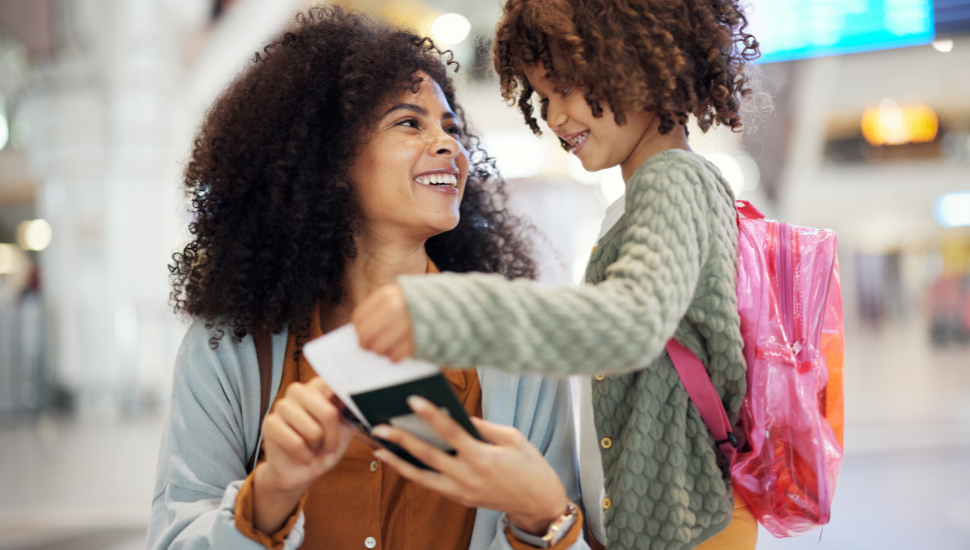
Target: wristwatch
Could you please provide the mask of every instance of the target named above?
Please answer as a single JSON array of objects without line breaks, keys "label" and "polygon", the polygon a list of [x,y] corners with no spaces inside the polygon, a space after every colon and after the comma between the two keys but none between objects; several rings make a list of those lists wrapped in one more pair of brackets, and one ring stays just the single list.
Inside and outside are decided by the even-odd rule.
[{"label": "wristwatch", "polygon": [[578,508],[573,502],[568,503],[566,512],[557,518],[552,522],[543,536],[539,536],[524,532],[506,519],[507,524],[515,538],[522,542],[538,548],[550,548],[561,540],[570,531],[578,516]]}]

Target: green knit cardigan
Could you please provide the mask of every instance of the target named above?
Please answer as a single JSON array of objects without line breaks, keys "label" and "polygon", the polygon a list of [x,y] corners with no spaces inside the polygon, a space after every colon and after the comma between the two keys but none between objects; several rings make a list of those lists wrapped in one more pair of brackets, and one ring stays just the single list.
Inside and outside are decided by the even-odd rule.
[{"label": "green knit cardigan", "polygon": [[453,367],[495,366],[510,371],[562,374],[609,374],[603,381],[593,382],[593,407],[598,437],[612,439],[613,444],[602,452],[605,489],[613,504],[604,512],[609,549],[691,549],[724,529],[733,517],[733,498],[725,465],[715,451],[714,440],[686,392],[663,346],[672,335],[696,354],[705,365],[732,421],[736,423],[746,384],[736,295],[737,231],[733,192],[714,166],[695,153],[671,149],[647,159],[628,181],[624,216],[597,244],[586,273],[587,286],[552,288],[521,280],[508,282],[499,275],[465,274],[399,278],[414,325],[417,357]]}]

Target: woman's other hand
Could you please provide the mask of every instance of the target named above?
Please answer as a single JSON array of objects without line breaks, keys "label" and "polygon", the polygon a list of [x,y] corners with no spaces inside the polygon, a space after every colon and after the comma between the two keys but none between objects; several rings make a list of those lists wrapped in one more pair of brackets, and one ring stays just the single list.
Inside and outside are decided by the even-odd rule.
[{"label": "woman's other hand", "polygon": [[372,433],[376,436],[399,445],[436,471],[422,470],[406,462],[387,450],[379,450],[375,455],[400,472],[402,476],[469,507],[481,507],[505,512],[511,522],[524,531],[542,535],[554,520],[567,511],[569,500],[558,476],[540,453],[517,429],[473,418],[473,423],[480,433],[490,444],[475,439],[457,423],[423,398],[413,396],[408,400],[413,410],[433,427],[458,453],[453,456],[427,444],[405,431],[385,425],[376,427]]},{"label": "woman's other hand", "polygon": [[339,411],[329,400],[331,392],[322,379],[316,378],[307,383],[294,383],[288,386],[285,396],[277,402],[263,424],[263,440],[265,459],[254,470],[254,525],[261,532],[271,535],[280,529],[313,482],[339,462],[353,438],[353,429],[341,420]]},{"label": "woman's other hand", "polygon": [[400,286],[396,284],[389,284],[379,289],[362,302],[353,312],[352,320],[358,333],[360,346],[375,353],[385,356],[396,362],[413,355],[416,348],[413,335],[413,328],[404,294]]}]

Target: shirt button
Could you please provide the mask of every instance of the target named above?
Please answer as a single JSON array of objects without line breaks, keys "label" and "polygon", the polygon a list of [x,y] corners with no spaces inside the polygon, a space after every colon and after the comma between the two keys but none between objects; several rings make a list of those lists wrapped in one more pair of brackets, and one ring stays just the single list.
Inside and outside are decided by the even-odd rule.
[{"label": "shirt button", "polygon": [[369,549],[372,549],[376,547],[377,543],[376,539],[373,537],[367,537],[364,542],[365,546]]},{"label": "shirt button", "polygon": [[376,472],[379,466],[379,463],[376,461],[372,461],[370,464],[370,471],[372,472]]},{"label": "shirt button", "polygon": [[602,381],[605,379],[605,375],[601,374],[599,374],[594,376],[597,381]]},{"label": "shirt button", "polygon": [[612,501],[609,497],[605,497],[602,504],[604,510],[606,510],[610,509],[612,505]]},{"label": "shirt button", "polygon": [[612,444],[612,440],[610,438],[606,437],[601,440],[601,445],[604,449],[608,449],[611,448]]}]

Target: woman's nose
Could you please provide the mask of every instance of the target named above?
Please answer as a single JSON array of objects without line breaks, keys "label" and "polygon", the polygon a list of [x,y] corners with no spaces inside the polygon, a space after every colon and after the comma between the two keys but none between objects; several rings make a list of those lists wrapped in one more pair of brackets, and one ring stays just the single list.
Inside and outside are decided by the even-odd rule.
[{"label": "woman's nose", "polygon": [[431,146],[434,155],[450,156],[454,156],[460,147],[456,139],[456,137],[442,130],[439,130]]}]

